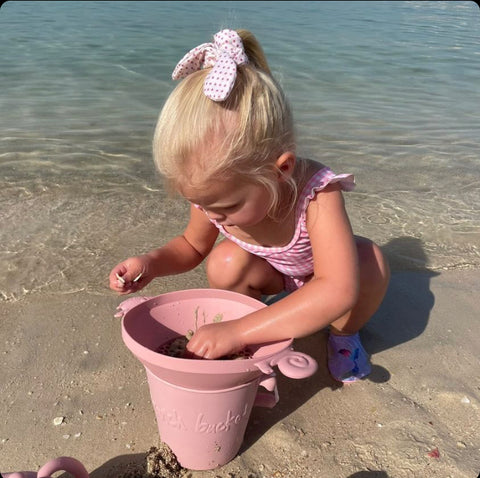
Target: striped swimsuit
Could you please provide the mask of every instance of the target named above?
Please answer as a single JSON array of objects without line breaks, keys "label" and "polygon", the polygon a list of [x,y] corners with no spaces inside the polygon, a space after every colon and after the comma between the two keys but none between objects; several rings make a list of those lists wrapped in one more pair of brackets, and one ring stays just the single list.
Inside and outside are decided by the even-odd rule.
[{"label": "striped swimsuit", "polygon": [[322,190],[329,184],[340,183],[342,190],[351,191],[355,186],[354,176],[350,174],[343,174],[337,175],[326,166],[312,176],[303,189],[298,199],[295,217],[296,226],[293,237],[287,245],[280,247],[266,247],[247,243],[237,238],[225,230],[225,228],[214,220],[211,220],[224,236],[248,252],[263,258],[277,270],[284,275],[285,291],[291,291],[300,288],[313,273],[313,258],[311,245],[306,224],[306,210],[310,201],[315,197],[316,193]]}]

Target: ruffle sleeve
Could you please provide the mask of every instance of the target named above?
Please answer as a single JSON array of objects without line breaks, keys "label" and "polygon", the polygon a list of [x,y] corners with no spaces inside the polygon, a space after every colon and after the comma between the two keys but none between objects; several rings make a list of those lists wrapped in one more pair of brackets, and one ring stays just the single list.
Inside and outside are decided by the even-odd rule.
[{"label": "ruffle sleeve", "polygon": [[343,191],[352,191],[355,187],[355,179],[353,174],[335,174],[330,168],[326,167],[320,170],[312,176],[304,188],[298,202],[299,208],[301,212],[305,212],[309,203],[316,195],[320,191],[330,184],[339,183]]}]

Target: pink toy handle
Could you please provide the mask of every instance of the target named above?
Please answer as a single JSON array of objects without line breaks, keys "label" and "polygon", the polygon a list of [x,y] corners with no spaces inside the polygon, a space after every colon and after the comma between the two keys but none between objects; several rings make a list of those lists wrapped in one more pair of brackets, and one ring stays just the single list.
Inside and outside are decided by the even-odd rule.
[{"label": "pink toy handle", "polygon": [[266,375],[270,375],[274,372],[272,367],[277,366],[282,373],[289,378],[300,379],[308,377],[314,374],[318,368],[317,362],[311,357],[303,353],[289,349],[280,354],[278,354],[271,359],[259,362],[255,364],[260,371]]},{"label": "pink toy handle", "polygon": [[264,375],[259,384],[267,390],[266,392],[257,392],[255,399],[254,406],[258,406],[268,408],[273,408],[277,404],[279,400],[279,395],[275,375],[275,373],[271,373],[270,375]]},{"label": "pink toy handle", "polygon": [[80,461],[70,457],[59,457],[48,462],[43,466],[40,469],[37,473],[30,471],[7,473],[2,474],[2,478],[51,478],[52,474],[58,471],[65,471],[71,474],[76,478],[89,478],[88,472]]},{"label": "pink toy handle", "polygon": [[272,408],[279,402],[279,396],[276,381],[275,374],[272,367],[277,366],[284,375],[290,378],[299,379],[308,377],[314,374],[318,367],[317,362],[312,358],[304,353],[293,351],[293,349],[289,349],[267,361],[258,362],[254,365],[264,374],[259,384],[261,386],[268,390],[268,392],[258,392],[255,401],[254,405],[263,407]]},{"label": "pink toy handle", "polygon": [[74,458],[68,457],[59,457],[48,462],[43,466],[40,469],[37,474],[37,478],[50,478],[52,474],[58,471],[66,471],[71,474],[76,478],[89,478],[88,472],[85,468],[82,463]]}]

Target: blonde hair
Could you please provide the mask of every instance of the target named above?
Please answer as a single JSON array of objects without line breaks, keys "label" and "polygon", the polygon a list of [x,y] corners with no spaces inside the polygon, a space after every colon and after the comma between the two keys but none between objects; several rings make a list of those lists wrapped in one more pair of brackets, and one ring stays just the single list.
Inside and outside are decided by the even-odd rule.
[{"label": "blonde hair", "polygon": [[[277,209],[280,202],[278,175],[282,173],[275,167],[275,162],[282,153],[296,150],[292,114],[287,99],[279,85],[272,76],[262,48],[252,33],[246,30],[236,30],[242,40],[249,62],[237,67],[237,77],[232,91],[226,100],[221,102],[211,101],[203,92],[203,84],[210,69],[203,69],[189,75],[181,81],[168,98],[159,116],[153,140],[153,151],[155,164],[166,180],[171,189],[178,190],[185,186],[201,189],[214,179],[236,179],[263,184],[271,193],[271,211]],[[296,196],[296,184],[293,178],[287,177],[286,181],[292,192]]]}]

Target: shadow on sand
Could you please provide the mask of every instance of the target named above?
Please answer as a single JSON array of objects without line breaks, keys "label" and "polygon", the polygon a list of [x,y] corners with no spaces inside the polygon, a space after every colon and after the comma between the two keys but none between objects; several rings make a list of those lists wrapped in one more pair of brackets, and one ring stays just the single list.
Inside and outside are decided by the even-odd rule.
[{"label": "shadow on sand", "polygon": [[349,478],[388,478],[388,474],[386,472],[382,471],[361,471],[353,474],[348,477]]},{"label": "shadow on sand", "polygon": [[139,478],[145,476],[147,472],[146,459],[147,453],[140,453],[136,454],[126,455],[119,456],[108,461],[89,474],[90,478]]},{"label": "shadow on sand", "polygon": [[[382,304],[372,318],[361,332],[362,341],[366,351],[372,355],[410,341],[421,335],[427,326],[431,311],[434,305],[435,299],[430,287],[431,279],[440,273],[427,269],[428,258],[424,250],[422,242],[418,239],[409,237],[402,237],[391,241],[382,247],[390,263],[392,274],[388,290]],[[387,370],[379,366],[373,365],[369,380],[378,383],[389,381],[390,375]]]}]

